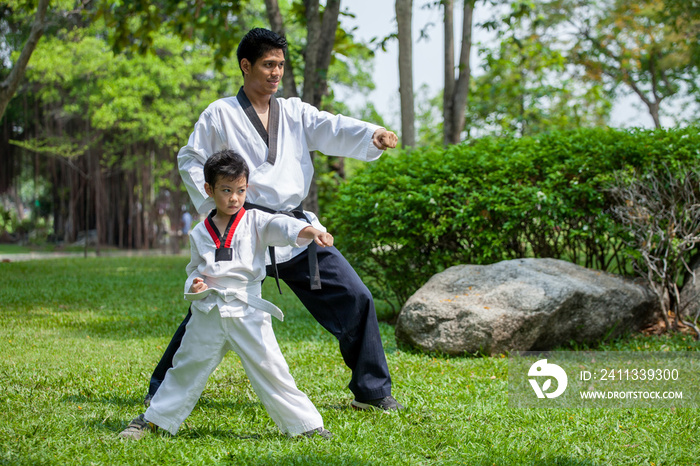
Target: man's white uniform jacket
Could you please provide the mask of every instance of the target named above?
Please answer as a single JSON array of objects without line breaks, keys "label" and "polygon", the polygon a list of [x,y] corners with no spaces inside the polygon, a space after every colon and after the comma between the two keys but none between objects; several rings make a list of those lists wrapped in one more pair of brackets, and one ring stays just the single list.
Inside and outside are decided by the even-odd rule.
[{"label": "man's white uniform jacket", "polygon": [[[191,259],[186,268],[188,276],[184,287],[185,299],[192,301],[192,308],[207,313],[217,307],[222,317],[239,317],[252,313],[256,309],[265,311],[282,320],[282,313],[277,307],[261,298],[261,283],[265,276],[265,251],[268,246],[283,246],[306,247],[312,240],[298,238],[299,233],[309,224],[283,214],[271,214],[258,210],[242,210],[242,215],[234,230],[230,240],[231,260],[216,261],[216,240],[203,221],[198,223],[190,233]],[[196,277],[202,278],[209,288],[203,292],[197,293],[188,293],[193,282]]]},{"label": "man's white uniform jacket", "polygon": [[[365,161],[378,159],[382,152],[372,144],[372,136],[379,127],[356,119],[321,111],[297,98],[271,98],[268,131],[263,126],[242,88],[237,96],[220,99],[211,104],[200,116],[186,145],[178,153],[178,164],[180,173],[195,206],[200,213],[208,212],[215,206],[204,190],[203,164],[209,156],[222,149],[233,149],[245,159],[250,169],[247,201],[277,211],[288,211],[299,206],[308,193],[314,170],[309,151],[319,151],[330,156],[346,156]],[[276,248],[277,262],[285,262],[304,250],[296,248]],[[306,216],[316,228],[326,231],[314,214],[306,211]]]}]

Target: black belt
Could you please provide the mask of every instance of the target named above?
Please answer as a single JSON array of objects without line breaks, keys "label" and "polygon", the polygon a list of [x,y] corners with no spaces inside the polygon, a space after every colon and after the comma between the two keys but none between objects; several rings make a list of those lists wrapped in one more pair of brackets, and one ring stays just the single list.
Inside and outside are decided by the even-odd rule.
[{"label": "black belt", "polygon": [[[321,289],[321,285],[317,254],[317,244],[312,241],[307,248],[310,277],[310,290],[316,290]],[[255,209],[274,214],[282,214],[302,220],[310,224],[311,223],[304,213],[300,205],[288,211],[277,211],[264,206],[245,202],[244,207],[246,210]],[[274,270],[276,283],[280,294],[282,294],[279,279],[279,275],[275,255],[275,251],[273,246],[269,246],[269,253],[272,266]]]}]

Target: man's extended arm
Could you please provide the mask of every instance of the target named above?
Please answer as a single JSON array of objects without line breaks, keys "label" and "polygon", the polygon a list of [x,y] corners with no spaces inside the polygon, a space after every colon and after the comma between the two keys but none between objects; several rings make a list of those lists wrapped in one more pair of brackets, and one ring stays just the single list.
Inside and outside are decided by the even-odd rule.
[{"label": "man's extended arm", "polygon": [[383,150],[392,146],[392,133],[379,126],[353,118],[341,115],[333,115],[324,111],[320,111],[311,105],[298,101],[294,103],[301,106],[303,128],[308,146],[311,151],[317,150],[327,155],[350,157],[365,161],[371,161],[379,158]]}]

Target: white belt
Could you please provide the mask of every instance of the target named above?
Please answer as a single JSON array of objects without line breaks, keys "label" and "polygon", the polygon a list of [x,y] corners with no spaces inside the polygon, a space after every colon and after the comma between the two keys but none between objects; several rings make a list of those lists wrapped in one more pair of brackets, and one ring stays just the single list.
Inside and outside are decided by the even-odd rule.
[{"label": "white belt", "polygon": [[[255,308],[268,313],[275,317],[280,321],[284,321],[284,315],[280,309],[272,303],[259,297],[261,287],[259,282],[243,284],[238,280],[212,279],[208,277],[207,280],[209,288],[198,293],[185,293],[184,298],[189,301],[194,301],[201,300],[212,294],[218,295],[223,301],[228,302],[235,300],[241,301]],[[235,285],[230,287],[225,286],[224,289],[212,287],[211,285]]]}]

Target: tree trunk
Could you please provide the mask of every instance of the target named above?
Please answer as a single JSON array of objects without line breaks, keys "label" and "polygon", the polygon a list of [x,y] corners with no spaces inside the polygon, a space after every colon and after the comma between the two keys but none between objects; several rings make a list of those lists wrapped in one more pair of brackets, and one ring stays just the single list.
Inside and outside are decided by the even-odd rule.
[{"label": "tree trunk", "polygon": [[[305,54],[305,68],[302,100],[320,109],[322,105],[322,100],[328,91],[327,73],[332,55],[332,51],[334,46],[340,8],[340,0],[328,0],[322,18],[320,14],[319,0],[305,0],[307,27],[307,42]],[[318,199],[318,189],[315,174],[310,185],[309,193],[303,203],[303,208],[315,213],[319,212]],[[315,155],[312,151],[311,158],[315,160]]]},{"label": "tree trunk", "polygon": [[468,97],[470,74],[470,65],[469,60],[471,51],[472,37],[473,10],[474,6],[473,0],[464,0],[461,44],[457,78],[455,80],[454,54],[453,0],[445,0],[444,32],[445,36],[445,65],[444,69],[445,75],[445,84],[443,100],[444,138],[444,145],[455,144],[461,142],[461,134],[464,128],[466,107]]},{"label": "tree trunk", "polygon": [[304,79],[302,95],[302,100],[313,105],[313,89],[316,84],[318,51],[320,47],[320,33],[321,29],[319,7],[319,0],[304,0],[306,20],[307,20],[307,38],[306,49],[304,53],[305,66],[304,73]]},{"label": "tree trunk", "polygon": [[15,152],[9,141],[10,141],[12,133],[12,123],[9,118],[3,119],[0,116],[0,123],[2,123],[2,137],[0,140],[0,153],[3,154],[0,158],[0,194],[3,194],[10,189],[15,176],[16,157]]},{"label": "tree trunk", "polygon": [[443,137],[444,145],[448,145],[452,143],[451,138],[453,131],[452,126],[453,122],[452,117],[452,108],[455,82],[454,77],[454,39],[453,24],[454,20],[453,7],[453,0],[444,0],[444,80],[443,103]]},{"label": "tree trunk", "polygon": [[46,24],[45,16],[50,0],[40,0],[37,7],[37,11],[32,26],[29,37],[22,50],[18,59],[7,78],[0,84],[0,119],[3,116],[9,102],[14,95],[20,83],[24,76],[28,62],[40,39],[44,32],[44,28]]},{"label": "tree trunk", "polygon": [[463,11],[462,37],[459,64],[459,72],[454,91],[453,100],[453,134],[451,139],[455,144],[461,142],[461,134],[464,129],[465,123],[465,115],[469,90],[469,84],[471,72],[470,65],[470,59],[472,40],[473,6],[473,0],[465,0]]},{"label": "tree trunk", "polygon": [[648,106],[650,114],[651,115],[656,129],[662,128],[661,127],[660,117],[659,115],[660,101],[657,100],[650,104]]},{"label": "tree trunk", "polygon": [[[302,94],[302,100],[320,109],[322,105],[322,99],[328,92],[327,73],[332,55],[337,27],[341,0],[327,0],[323,15],[320,14],[320,0],[304,0],[305,13],[307,24],[307,37],[304,58],[305,67]],[[285,36],[284,20],[280,12],[278,0],[265,0],[267,14],[271,29],[280,35]],[[285,62],[285,73],[283,77],[283,93],[285,97],[294,97],[298,96],[291,60],[288,53]],[[309,193],[303,203],[303,208],[318,213],[318,193],[315,176],[311,183]],[[313,161],[315,153],[310,153]]]},{"label": "tree trunk", "polygon": [[405,147],[411,147],[415,145],[415,114],[413,84],[412,73],[412,0],[396,0],[395,7],[398,26],[399,56],[398,60],[399,74],[399,87],[401,111],[401,127],[402,145]]},{"label": "tree trunk", "polygon": [[[273,31],[281,36],[286,37],[286,30],[284,24],[284,20],[281,14],[277,0],[265,0],[267,14],[272,30]],[[284,74],[282,79],[283,89],[282,89],[284,97],[288,98],[293,97],[298,97],[293,66],[293,62],[288,51],[284,67]]]},{"label": "tree trunk", "polygon": [[128,249],[135,249],[136,243],[136,238],[137,230],[136,225],[138,213],[136,212],[135,205],[136,200],[135,197],[134,174],[128,172],[125,177],[126,178],[127,200],[127,220],[126,231],[127,243],[126,245]]},{"label": "tree trunk", "polygon": [[322,100],[327,92],[327,74],[331,59],[334,46],[340,8],[340,0],[328,0],[322,19],[320,14],[319,0],[305,0],[307,25],[307,45],[305,53],[305,68],[302,100],[320,109],[322,104]]},{"label": "tree trunk", "polygon": [[314,90],[313,100],[311,103],[321,110],[322,107],[322,99],[328,94],[328,80],[327,76],[335,43],[335,38],[338,25],[338,20],[340,8],[340,0],[328,0],[324,12],[321,25],[321,41],[316,62],[317,70],[317,81]]}]

